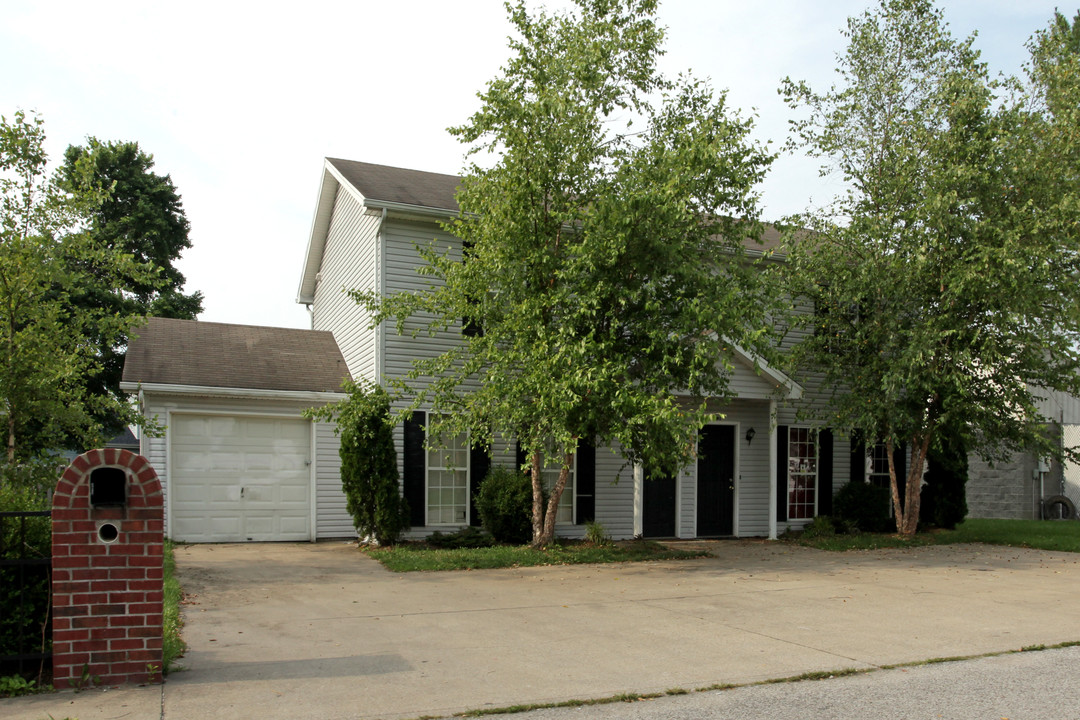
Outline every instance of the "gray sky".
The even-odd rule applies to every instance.
[[[17,109],[38,111],[45,119],[50,157],[58,162],[66,146],[93,135],[102,140],[135,140],[156,158],[156,172],[170,174],[184,200],[193,246],[178,264],[192,289],[206,296],[203,320],[307,328],[308,312],[294,302],[324,157],[330,156],[444,173],[459,173],[465,149],[444,130],[461,123],[478,107],[476,95],[507,59],[505,11],[497,0],[436,0],[269,3],[191,1],[182,3],[107,0],[68,2],[5,0],[0,28],[0,113],[8,117]],[[661,0],[659,18],[668,29],[667,54],[661,66],[670,76],[687,69],[729,91],[729,106],[759,115],[757,138],[779,144],[785,139],[789,112],[776,93],[781,78],[806,79],[822,90],[831,80],[846,17],[870,7],[870,2],[849,0]],[[976,43],[993,71],[1018,72],[1026,58],[1025,40],[1048,23],[1056,6],[1071,18],[1076,10],[1055,0],[949,0],[939,3],[957,36],[979,31]],[[817,178],[816,166],[802,158],[781,157],[762,188],[766,219],[775,219],[826,199],[836,190]],[[565,0],[550,0],[548,7],[565,6]]]

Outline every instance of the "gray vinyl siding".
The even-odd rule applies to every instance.
[[[349,290],[378,290],[378,233],[380,215],[366,210],[355,197],[342,188],[337,195],[329,228],[313,305],[313,329],[332,331],[353,378],[375,380],[377,376],[377,331],[369,328],[370,316],[345,293]]]
[[[316,538],[355,537],[356,533],[352,518],[347,509],[346,498],[343,492],[340,475],[341,462],[339,453],[340,443],[335,431],[335,424],[319,422],[315,427],[315,441],[314,460],[316,464]]]
[[[356,536],[347,511],[340,481],[340,460],[338,454],[338,440],[334,433],[334,425],[327,423],[317,423],[311,460],[314,466],[315,498],[315,538]],[[303,411],[312,405],[305,402],[226,398],[158,395],[147,392],[145,396],[144,415],[165,425],[171,412],[207,413],[285,416],[301,417]],[[141,437],[141,453],[151,462],[162,484],[166,502],[168,498],[168,427],[162,437]]]
[[[417,247],[427,247],[434,241],[439,252],[449,251],[452,257],[460,258],[460,241],[430,223],[416,223],[399,220],[387,221],[383,231],[382,246],[384,254],[383,273],[383,292],[387,295],[402,292],[425,291],[439,281],[431,276],[421,275],[416,271],[422,262]],[[429,335],[427,328],[428,315],[418,315],[406,322],[404,334],[399,335],[395,327],[389,323],[384,326],[382,370],[385,378],[404,377],[412,368],[413,359],[433,359],[461,344],[460,322],[454,322],[448,328]],[[415,387],[424,388],[427,384],[422,378],[415,381]],[[416,337],[411,336],[413,331],[419,332]]]
[[[1035,394],[1044,398],[1036,404],[1038,412],[1045,418],[1063,425],[1075,425],[1080,424],[1080,398],[1064,393],[1033,388]]]
[[[626,464],[617,447],[601,446],[596,449],[595,519],[602,525],[609,536],[616,539],[630,538],[634,536],[634,476],[632,467]]]

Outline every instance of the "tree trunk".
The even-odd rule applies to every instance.
[[[6,454],[8,466],[13,465],[15,459],[16,445],[16,422],[15,415],[9,404],[8,413],[8,424],[7,452]]]
[[[542,523],[539,534],[537,531],[538,507],[542,508],[542,494],[538,501],[537,492],[537,479],[539,475],[538,455],[534,455],[533,508],[533,518],[534,524],[533,547],[542,547],[554,542],[555,529],[558,507],[569,476],[569,467],[573,460],[573,453],[564,453],[563,462],[558,479],[551,490],[546,509],[543,513]]]
[[[905,506],[905,519],[902,535],[909,538],[914,536],[917,530],[920,515],[922,478],[931,437],[932,429],[928,429],[922,436],[916,435],[913,440],[907,480]]]
[[[891,502],[894,514],[894,518],[898,534],[903,534],[903,515],[899,492],[893,453],[894,453],[894,443],[890,436],[886,441],[886,450],[889,473]]]
[[[532,529],[533,547],[542,545],[543,525],[543,514],[544,510],[543,503],[542,473],[541,456],[539,452],[534,452],[531,459],[532,503]]]
[[[915,536],[918,527],[921,496],[922,477],[932,432],[932,427],[921,434],[917,434],[912,437],[910,458],[909,458],[903,507],[901,507],[895,464],[893,458],[893,442],[891,438],[886,441],[892,501],[898,535],[909,539]]]

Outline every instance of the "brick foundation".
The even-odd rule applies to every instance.
[[[95,683],[110,684],[160,682],[162,659],[163,557],[164,525],[162,489],[155,471],[145,458],[123,449],[93,450],[76,458],[60,478],[53,499],[52,526],[53,600],[53,685],[60,689]],[[102,507],[91,506],[91,473],[100,468],[122,469],[126,483],[122,502]]]

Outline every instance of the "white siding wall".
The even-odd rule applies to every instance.
[[[352,518],[347,509],[345,496],[342,490],[340,471],[341,462],[339,452],[340,444],[333,424],[320,422],[315,426],[316,500],[316,532],[318,538],[355,537],[356,533]]]
[[[378,290],[378,229],[381,215],[366,212],[361,204],[345,190],[339,190],[330,224],[313,305],[313,329],[332,331],[353,379],[376,380],[377,346],[377,331],[369,328],[370,316],[346,294],[346,290]]]
[[[417,247],[426,247],[435,241],[440,252],[449,249],[453,257],[460,257],[460,241],[429,223],[415,223],[392,219],[384,225],[382,246],[385,254],[383,291],[388,295],[395,293],[426,290],[438,281],[434,277],[417,274],[417,268],[422,261],[417,252]],[[445,330],[429,335],[426,329],[427,317],[419,315],[405,323],[405,335],[399,335],[391,322],[384,325],[383,366],[384,377],[403,377],[411,370],[413,359],[434,358],[459,345],[461,341],[460,321],[453,323]],[[421,379],[414,382],[417,387],[423,387],[427,384]],[[418,337],[412,337],[411,330],[419,330]]]
[[[317,538],[355,536],[340,484],[340,461],[337,453],[338,443],[331,424],[315,423],[315,445],[312,455],[315,490],[315,530]],[[156,395],[146,392],[143,414],[166,424],[170,412],[261,414],[267,415],[300,417],[303,410],[310,407],[310,403],[284,401]],[[168,498],[168,427],[165,434],[156,438],[142,437],[141,442],[141,453],[150,461],[158,475],[164,489],[166,502]]]
[[[333,330],[354,377],[402,377],[411,370],[414,358],[434,358],[460,343],[460,327],[456,323],[430,337],[425,330],[413,339],[408,330],[424,328],[422,319],[411,321],[401,336],[389,322],[382,327],[382,339],[366,329],[367,319],[344,294],[328,295],[331,289],[374,287],[387,294],[426,289],[434,279],[415,272],[421,261],[416,249],[436,242],[439,248],[460,254],[460,242],[431,223],[390,218],[383,224],[381,238],[374,237],[378,218],[362,215],[359,204],[341,192],[331,226],[322,281],[316,295],[315,328]],[[736,359],[729,388],[738,399],[724,408],[727,422],[736,424],[736,457],[737,469],[735,533],[740,536],[767,536],[769,528],[770,458],[768,399],[779,395],[769,381],[746,363]],[[610,448],[597,448],[596,519],[615,538],[632,537],[634,529],[634,486],[632,469]],[[683,538],[696,535],[696,468],[691,463],[679,477],[678,532]],[[834,492],[849,478],[849,441],[838,431],[834,437]],[[804,379],[805,400],[799,406],[826,404],[829,393],[816,378]],[[796,425],[796,405],[781,402],[778,411],[779,424]],[[394,431],[400,469],[402,473],[403,432],[400,423]],[[495,463],[513,464],[513,445],[504,453],[496,453]],[[358,257],[381,258],[381,277]],[[572,537],[582,535],[583,527],[559,527],[559,534]],[[754,427],[757,435],[749,445],[743,438],[748,427]],[[782,344],[788,348],[801,337],[790,332]],[[340,264],[346,268],[340,275],[327,275],[327,270]],[[413,528],[411,538],[427,535],[428,528]],[[811,313],[809,306],[798,309]]]
[[[627,465],[617,446],[613,447],[597,447],[596,454],[595,516],[597,522],[601,523],[609,536],[616,539],[630,538],[634,536],[634,476],[632,467]]]

